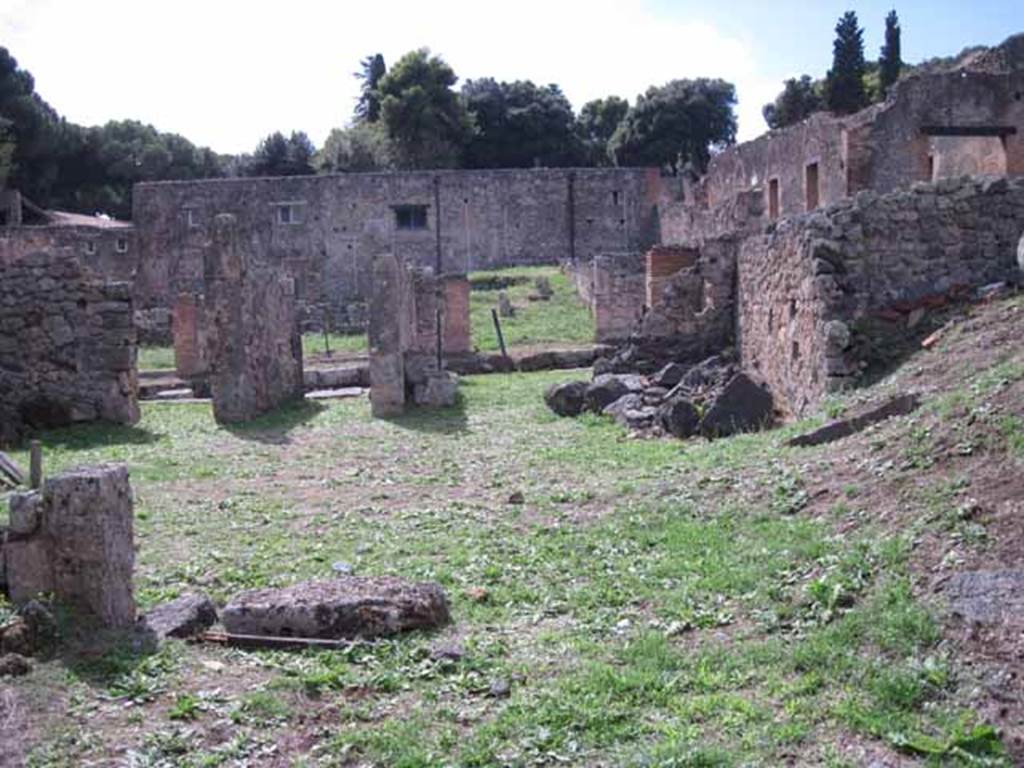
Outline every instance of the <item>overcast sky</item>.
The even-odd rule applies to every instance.
[[[319,146],[330,129],[348,122],[359,85],[352,75],[364,55],[381,51],[389,64],[414,47],[428,46],[447,60],[461,78],[530,79],[539,84],[558,83],[577,109],[589,99],[615,94],[632,100],[648,86],[681,77],[718,76],[737,84],[741,139],[751,138],[764,130],[760,107],[777,93],[784,78],[805,72],[819,77],[829,65],[836,18],[850,6],[866,29],[867,56],[877,58],[885,14],[894,3],[760,0],[611,2],[606,0],[422,1],[276,0],[0,0],[0,41],[36,79],[38,92],[67,119],[86,125],[127,118],[138,119],[222,152],[251,151],[261,137],[275,130],[305,130]],[[994,44],[1024,28],[1024,0],[918,0],[896,4],[903,27],[904,60],[956,53],[969,44]]]

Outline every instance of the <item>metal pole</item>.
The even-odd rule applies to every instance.
[[[507,358],[508,356],[502,331],[498,314],[496,310],[493,307],[491,310],[492,318],[496,332],[501,351],[503,357]]]

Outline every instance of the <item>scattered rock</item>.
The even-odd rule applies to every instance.
[[[628,374],[603,374],[595,377],[586,390],[584,396],[584,410],[596,413],[602,413],[606,407],[628,394],[643,392],[643,380],[641,376]]]
[[[464,592],[466,597],[475,602],[486,602],[489,598],[489,592],[486,588],[480,587],[469,587]]]
[[[487,694],[493,698],[508,698],[511,694],[511,685],[509,681],[502,679],[492,681]]]
[[[50,611],[36,600],[30,600],[20,608],[17,615],[0,629],[0,652],[17,654],[24,656],[33,656],[44,650],[56,641],[58,628],[55,619]]]
[[[448,371],[433,371],[427,377],[425,382],[416,384],[414,391],[414,401],[419,406],[435,408],[447,408],[455,405],[458,397],[458,376]]]
[[[630,393],[620,398],[606,407],[601,413],[613,417],[616,422],[630,429],[638,430],[649,428],[652,424],[657,412],[657,408],[645,404],[644,395],[639,393]]]
[[[949,603],[949,613],[969,623],[986,625],[1007,624],[1017,627],[1024,627],[1024,570],[1003,570],[967,572],[956,574],[947,583],[945,589]]]
[[[772,420],[773,400],[771,394],[744,373],[737,373],[725,386],[719,395],[714,399],[701,420],[700,433],[707,437],[725,437],[741,432],[759,429]]]
[[[525,503],[525,499],[524,494],[520,491],[515,491],[510,494],[507,500],[507,503],[513,505],[521,505]]]
[[[186,638],[196,636],[214,624],[218,618],[215,606],[208,596],[203,594],[191,593],[161,604],[145,615],[142,620],[143,625],[159,639],[174,638]]]
[[[26,675],[31,671],[32,665],[29,659],[17,653],[6,653],[0,657],[0,677],[8,676],[13,677]]]
[[[351,575],[354,571],[354,567],[349,563],[341,561],[332,562],[332,569],[335,573],[343,575]]]
[[[514,317],[515,313],[515,309],[508,295],[504,290],[498,293],[498,312],[499,316],[509,318]]]
[[[430,582],[413,583],[396,577],[371,577],[349,576],[325,581],[306,581],[285,588],[250,590],[234,597],[222,611],[222,622],[229,633],[238,634],[335,639],[350,638],[372,638],[414,629],[435,628],[449,622],[448,598],[440,584]]]
[[[682,439],[689,438],[697,433],[700,423],[700,416],[695,406],[688,400],[681,396],[676,396],[664,404],[658,412],[658,418],[663,429],[669,434]]]
[[[861,431],[871,425],[895,416],[909,414],[918,408],[920,403],[918,395],[911,393],[893,397],[879,404],[875,403],[846,418],[833,421],[815,430],[795,436],[787,441],[785,445],[793,447],[820,445],[838,440]]]
[[[466,654],[464,647],[456,643],[434,645],[431,649],[430,654],[430,659],[434,661],[446,661],[457,662],[464,658]]]
[[[656,386],[663,387],[669,390],[679,384],[688,369],[680,364],[672,362],[667,364],[659,371],[651,377],[651,383]]]
[[[588,382],[582,381],[572,381],[559,384],[554,384],[545,391],[544,399],[547,405],[553,412],[560,416],[577,416],[582,412],[584,405],[584,396],[588,387]]]

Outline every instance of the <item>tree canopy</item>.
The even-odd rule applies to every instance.
[[[799,78],[790,78],[785,81],[783,90],[772,103],[765,105],[762,110],[763,117],[770,128],[774,129],[781,128],[798,123],[817,111],[823,110],[825,106],[819,87],[808,75],[803,75]]]
[[[575,121],[572,106],[557,85],[537,86],[530,81],[498,82],[490,78],[466,81],[461,91],[462,100],[475,125],[475,131],[465,147],[465,166],[473,168],[524,167],[536,166],[557,167],[577,164],[582,161],[582,145],[575,130]]]
[[[656,165],[665,167],[676,173],[685,168],[701,174],[707,167],[712,151],[735,142],[737,123],[735,113],[736,95],[734,86],[722,80],[701,78],[694,80],[674,80],[661,87],[650,87],[637,101],[618,126],[608,146],[619,166]]]
[[[347,128],[332,130],[317,157],[316,164],[319,171],[327,173],[348,172],[362,172],[386,170],[394,167],[390,142],[385,127],[379,122],[358,122]]]
[[[380,97],[377,89],[380,81],[386,73],[386,65],[382,54],[378,53],[366,57],[360,63],[360,70],[353,75],[361,81],[361,94],[355,109],[355,117],[357,122],[377,122],[380,116]]]
[[[863,31],[859,26],[856,12],[848,11],[840,19],[835,29],[836,37],[833,46],[833,64],[826,77],[825,94],[828,107],[832,112],[839,114],[847,114],[855,112],[869,105],[864,83],[866,69],[863,40]]]
[[[599,166],[610,165],[612,160],[609,150],[609,141],[629,110],[629,102],[617,96],[610,96],[603,99],[595,99],[583,105],[577,121],[577,131],[583,143],[587,165]]]
[[[886,95],[891,87],[899,78],[902,67],[901,52],[901,29],[896,11],[892,10],[885,18],[885,42],[881,49],[879,61],[879,78],[882,95]]]
[[[414,169],[459,167],[465,146],[473,132],[471,119],[453,87],[457,81],[454,71],[441,57],[431,54],[428,48],[422,48],[405,55],[382,77],[378,85],[381,104],[381,116],[391,140],[399,167]]]
[[[282,176],[309,175],[314,173],[313,160],[316,150],[308,136],[303,132],[293,132],[287,138],[280,132],[275,132],[261,140],[251,158],[243,164],[242,173],[248,176]]]

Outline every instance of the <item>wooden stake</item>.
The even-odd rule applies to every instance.
[[[496,309],[492,308],[491,311],[493,322],[495,328],[501,351],[503,357],[508,357],[508,356],[498,314]]]
[[[40,440],[32,440],[30,444],[30,488],[35,489],[40,488],[42,483],[42,449]]]

